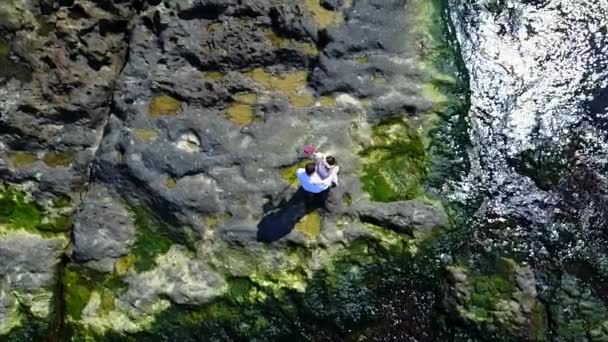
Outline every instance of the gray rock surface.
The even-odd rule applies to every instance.
[[[108,272],[113,270],[116,259],[129,253],[130,246],[133,244],[135,236],[135,226],[129,213],[116,195],[112,195],[104,186],[95,184],[88,191],[76,216],[73,232],[73,257],[75,261],[89,264],[93,268]]]
[[[23,324],[24,315],[27,311],[37,318],[47,319],[52,310],[54,291],[58,277],[58,265],[60,261],[60,257],[67,243],[66,239],[44,239],[36,235],[25,233],[18,232],[0,236],[0,283],[0,333],[4,334],[17,325]]]
[[[447,216],[443,210],[429,204],[418,201],[400,201],[387,203],[375,202],[362,202],[355,204],[353,209],[359,216],[361,220],[392,229],[398,232],[410,233],[415,230],[426,232],[434,228],[448,225],[448,220]]]

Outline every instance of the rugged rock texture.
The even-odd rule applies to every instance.
[[[488,339],[495,338],[502,339],[507,336],[521,340],[546,340],[546,324],[543,307],[537,296],[535,276],[531,268],[519,266],[512,260],[504,258],[499,263],[497,273],[486,276],[484,275],[472,274],[465,268],[458,266],[450,266],[446,268],[448,282],[446,287],[445,304],[450,311],[467,324],[478,330],[483,338]]]
[[[400,201],[402,202],[380,203],[365,203],[357,204],[354,209],[362,220],[392,229],[398,232],[411,233],[415,231],[421,231],[426,232],[436,227],[446,226],[448,223],[448,219],[444,212],[428,204],[417,201]]]
[[[116,196],[112,196],[106,188],[100,185],[95,185],[90,187],[74,220],[72,254],[76,262],[86,263],[91,267],[102,271],[109,272],[113,270],[116,259],[129,253],[129,247],[133,244],[135,236],[135,226],[129,213],[121,202]]]
[[[213,324],[234,330],[231,310],[244,308],[242,327],[252,322],[247,314],[271,306],[271,313],[256,315],[255,330],[234,332],[234,337],[308,335],[294,323],[275,335],[271,318],[279,310],[311,310],[307,305],[284,308],[295,297],[316,302],[306,289],[342,276],[345,286],[324,286],[344,297],[361,279],[349,276],[350,268],[365,264],[368,283],[381,285],[372,265],[388,259],[392,268],[403,263],[386,251],[413,258],[424,239],[413,232],[448,225],[442,206],[409,201],[424,195],[432,164],[431,129],[436,121],[462,102],[451,90],[460,82],[452,61],[440,61],[440,51],[453,51],[444,40],[447,32],[440,2],[408,1],[276,1],[272,0],[220,1],[39,1],[11,0],[0,5],[0,30],[6,38],[0,42],[0,168],[4,197],[12,210],[0,211],[0,221],[9,233],[0,236],[0,244],[34,234],[42,246],[71,238],[70,248],[58,243],[44,259],[27,262],[45,262],[45,282],[27,282],[17,287],[25,296],[44,288],[46,300],[30,307],[31,315],[49,320],[50,313],[39,308],[52,300],[48,289],[58,284],[55,312],[53,338],[91,339],[150,332],[179,339],[181,330],[156,330],[178,318],[189,333]],[[294,173],[304,160],[301,149],[306,143],[337,156],[341,169],[341,186],[332,190],[326,207],[302,206],[294,185]],[[13,337],[46,335],[35,327],[15,331],[19,318],[13,297],[3,297],[0,315],[0,332]],[[370,312],[355,305],[336,318],[342,337]],[[69,259],[59,283],[55,268],[63,250]],[[260,238],[261,226],[273,230],[271,242]],[[5,270],[9,280],[17,271]],[[426,327],[414,334],[428,334]],[[317,334],[334,334],[327,329]],[[374,301],[370,288],[368,302]]]
[[[17,327],[30,324],[28,315],[47,321],[52,320],[52,315],[54,311],[53,296],[55,289],[55,284],[60,257],[67,243],[66,239],[59,238],[45,239],[35,235],[23,232],[4,234],[0,240],[0,257],[3,261],[0,267],[0,333],[5,335]]]

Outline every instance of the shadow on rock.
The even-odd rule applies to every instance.
[[[317,194],[312,194],[307,192],[300,187],[287,202],[281,203],[274,208],[265,216],[261,220],[258,224],[257,240],[263,242],[274,242],[288,235],[294,228],[297,222],[299,221],[307,214],[322,207],[326,199],[328,192]]]

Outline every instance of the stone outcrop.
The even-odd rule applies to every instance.
[[[215,301],[246,297],[248,305],[285,298],[289,293],[304,294],[310,282],[332,266],[333,261],[368,243],[397,250],[410,242],[412,231],[427,231],[448,224],[442,209],[410,200],[421,196],[432,158],[421,134],[426,121],[445,111],[448,97],[432,84],[439,80],[449,86],[459,83],[448,65],[437,65],[420,46],[438,50],[443,42],[418,20],[437,16],[417,1],[276,1],[272,0],[146,1],[41,1],[11,0],[0,5],[0,32],[7,33],[0,43],[0,66],[11,65],[10,72],[0,71],[0,179],[7,185],[2,192],[19,194],[18,204],[28,204],[26,211],[0,212],[0,221],[13,235],[0,235],[0,243],[32,233],[43,245],[71,239],[70,247],[60,243],[45,255],[46,283],[33,283],[31,290],[61,285],[61,321],[70,326],[71,333],[86,340],[104,335],[142,333],[163,322],[161,316],[175,310],[212,308]],[[301,148],[308,143],[336,156],[341,167],[340,186],[332,190],[327,206],[300,212],[275,242],[259,241],[261,220],[284,209],[296,191],[294,171],[305,161]],[[0,312],[1,334],[10,333],[16,324],[15,301],[5,295]],[[69,260],[60,282],[54,269],[63,251]],[[371,195],[375,179],[383,184]],[[51,292],[45,292],[45,304],[52,300]],[[387,163],[386,170],[370,167]],[[22,220],[24,212],[35,220]],[[14,271],[6,269],[8,280]],[[41,304],[31,306],[37,313]]]
[[[499,261],[497,273],[487,275],[475,274],[460,266],[446,266],[446,274],[447,280],[445,288],[444,301],[446,308],[466,324],[475,329],[486,338],[512,336],[522,340],[531,341],[544,340],[546,336],[546,321],[543,304],[539,300],[537,293],[535,276],[533,270],[528,266],[520,266],[510,259],[503,258]]]
[[[423,203],[419,201],[401,201],[399,202],[384,203],[374,202],[355,204],[354,210],[362,220],[395,230],[395,231],[405,233],[411,233],[415,231],[427,232],[434,228],[448,225],[448,218],[442,209],[434,207],[429,204]]]
[[[14,328],[29,324],[27,315],[46,321],[51,321],[54,310],[54,296],[57,273],[61,255],[68,241],[63,238],[44,239],[36,235],[23,232],[4,234],[0,240],[0,257],[3,261],[0,265],[0,334],[6,334]]]

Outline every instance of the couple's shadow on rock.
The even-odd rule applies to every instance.
[[[274,242],[286,236],[293,230],[295,226],[305,215],[322,207],[324,202],[324,197],[327,193],[317,194],[308,193],[300,187],[288,201],[284,201],[277,206],[265,208],[266,214],[257,225],[257,240],[263,242]]]

